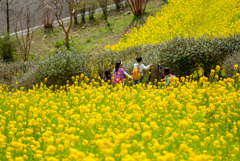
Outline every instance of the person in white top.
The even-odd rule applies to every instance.
[[[153,65],[144,66],[146,65],[142,64],[142,58],[141,57],[137,57],[136,59],[137,63],[134,64],[134,68],[138,68],[141,75],[140,80],[141,84],[142,83],[143,73],[143,69],[147,70],[150,66],[151,66]],[[138,80],[134,80],[134,84],[135,86],[138,82]]]

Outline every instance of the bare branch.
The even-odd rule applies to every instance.
[[[72,20],[74,14],[78,9],[78,5],[79,5],[81,1],[79,0],[49,0],[51,4],[51,6],[48,5],[50,4],[47,4],[46,0],[44,0],[45,5],[53,14],[56,18],[57,22],[58,22],[59,26],[61,26],[65,34],[66,38],[66,46],[69,47],[69,35],[72,25],[73,21]],[[67,6],[70,16],[70,21],[67,31],[64,25],[64,23],[62,17],[62,13],[65,6]]]
[[[18,13],[16,17],[15,32],[16,37],[19,47],[20,52],[24,61],[27,61],[30,54],[31,47],[33,38],[34,31],[31,31],[31,28],[35,26],[35,23],[36,15],[38,15],[38,12],[36,12],[33,14],[30,9],[30,5],[32,4],[28,4],[26,8],[22,8]],[[27,34],[25,35],[22,33],[20,36],[18,33],[18,28],[19,26],[21,30],[21,31],[25,29],[24,28],[23,24],[26,24],[27,30]],[[21,16],[25,17],[23,18],[25,19],[21,19]],[[23,14],[23,11],[27,13],[25,14]],[[20,26],[19,25],[20,23]]]

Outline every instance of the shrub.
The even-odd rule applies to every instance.
[[[47,86],[55,84],[64,85],[66,84],[67,80],[71,81],[71,77],[74,76],[78,75],[83,73],[83,74],[87,75],[90,69],[88,65],[89,63],[87,55],[83,54],[79,54],[73,53],[70,54],[66,52],[61,52],[45,60],[39,62],[38,68],[37,68],[36,72],[38,73],[37,78],[38,76],[37,80],[39,80],[39,83],[45,79],[46,78],[48,78]]]
[[[13,61],[14,57],[13,57],[16,51],[17,44],[15,40],[12,38],[10,36],[7,32],[6,34],[3,35],[5,36],[0,37],[0,55],[4,63],[5,62],[9,62]]]
[[[211,70],[217,65],[222,65],[225,58],[230,55],[234,52],[240,50],[240,35],[237,35],[224,38],[215,38],[213,39],[205,37],[198,39],[176,38],[170,41],[166,44],[162,44],[158,55],[162,58],[161,61],[168,65],[172,67],[175,72],[180,76],[184,76],[192,74],[199,66],[203,68],[205,77],[209,75]]]
[[[232,56],[228,56],[226,59],[225,61],[224,59],[223,66],[225,70],[225,75],[226,73],[225,77],[233,77],[234,73],[234,70],[233,69],[235,64],[236,64],[240,67],[240,52],[235,52]],[[236,72],[240,73],[240,68],[239,69],[238,67]]]
[[[0,66],[0,84],[5,84],[9,86],[11,87],[9,88],[14,88],[15,86],[15,82],[19,82],[19,86],[22,86],[26,88],[30,88],[34,83],[33,79],[34,80],[35,79],[34,74],[37,72],[33,72],[37,64],[37,62],[32,61],[22,62],[24,61],[20,61],[16,62],[6,63],[1,63]],[[29,76],[27,79],[26,75],[30,75]]]
[[[141,16],[141,14],[145,11],[147,3],[148,3],[148,0],[127,0],[128,3],[132,11],[135,16]]]
[[[122,51],[118,52],[120,56],[123,53],[131,54],[134,52],[141,53],[148,56],[153,56],[153,58],[147,56],[146,59],[152,59],[152,63],[161,63],[163,67],[165,66],[169,66],[172,72],[180,77],[181,76],[186,76],[191,74],[195,71],[200,67],[204,70],[204,75],[208,76],[211,70],[217,65],[222,65],[224,60],[229,56],[230,56],[236,51],[240,50],[240,35],[236,35],[223,38],[218,38],[210,39],[212,38],[203,37],[199,39],[176,37],[166,43],[160,43],[153,45],[147,45],[143,47],[139,46],[136,46],[132,48],[128,48]]]
[[[40,62],[35,72],[37,73],[35,80],[39,83],[44,81],[46,77],[48,80],[46,86],[57,85],[65,85],[68,79],[70,84],[73,83],[71,79],[74,76],[78,75],[83,74],[91,79],[98,79],[99,75],[102,79],[105,69],[109,69],[113,71],[116,62],[120,60],[124,62],[124,70],[130,74],[133,68],[133,64],[137,61],[134,59],[138,56],[134,54],[129,54],[130,50],[123,53],[112,52],[98,53],[86,54],[71,52],[70,51],[60,52],[53,56],[45,60]],[[157,61],[157,55],[152,55],[142,54],[144,64],[151,64],[153,60]],[[156,77],[153,73],[153,81]]]
[[[232,69],[234,64],[238,64],[238,55],[234,55],[233,53],[240,50],[240,35],[237,35],[228,37],[211,39],[206,37],[197,40],[193,39],[177,37],[165,44],[159,43],[160,44],[141,46],[136,46],[132,48],[128,48],[120,52],[112,51],[104,51],[96,53],[85,54],[71,51],[62,51],[52,55],[48,59],[40,61],[31,71],[24,73],[16,79],[23,84],[27,84],[23,82],[30,82],[28,86],[38,83],[43,82],[44,78],[48,78],[48,86],[56,84],[61,85],[65,85],[68,79],[71,85],[71,77],[78,75],[83,74],[91,79],[98,79],[99,75],[102,79],[105,69],[113,70],[117,61],[123,61],[123,67],[126,72],[130,74],[136,61],[135,58],[138,56],[142,56],[144,65],[161,63],[162,67],[170,66],[171,72],[179,77],[183,76],[187,76],[198,70],[200,66],[204,71],[205,76],[208,76],[211,70],[218,65],[227,64],[231,67],[230,71],[226,68],[228,74]],[[150,81],[163,78],[163,73],[154,66],[151,71]],[[15,70],[11,70],[13,74]],[[5,72],[6,70],[8,67],[5,67]]]
[[[228,57],[229,57],[235,52],[240,50],[240,34],[227,37],[214,38],[204,37],[198,39],[190,38],[176,37],[169,41],[165,43],[160,43],[153,45],[147,45],[143,47],[139,46],[131,47],[133,48],[128,48],[122,51],[118,52],[120,55],[124,53],[130,56],[134,52],[140,53],[147,56],[145,61],[149,59],[151,63],[159,63],[163,66],[169,66],[172,72],[178,76],[186,76],[191,74],[195,71],[200,67],[204,70],[204,75],[207,76],[210,74],[211,69],[215,68],[217,64],[218,65],[223,65],[223,61]]]
[[[62,47],[60,46],[64,45],[65,40],[57,40],[55,46],[57,48]]]

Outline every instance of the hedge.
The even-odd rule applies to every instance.
[[[42,82],[44,78],[48,78],[48,85],[56,84],[65,85],[68,79],[71,83],[71,77],[82,74],[86,75],[91,79],[98,79],[98,76],[103,77],[104,70],[107,69],[113,70],[116,62],[120,60],[124,62],[123,68],[129,73],[133,70],[133,64],[137,61],[134,59],[138,56],[142,56],[144,65],[161,63],[162,67],[168,66],[171,70],[171,72],[179,77],[190,75],[200,67],[204,68],[204,75],[208,76],[212,68],[214,68],[218,65],[222,65],[225,59],[231,57],[232,54],[240,50],[240,35],[232,35],[234,36],[216,38],[212,39],[207,37],[203,37],[199,39],[189,39],[178,37],[176,37],[172,40],[164,44],[147,45],[143,47],[139,46],[133,47],[120,52],[110,51],[106,51],[90,54],[71,52],[59,52],[44,60],[41,60],[34,65],[29,65],[30,68],[28,72],[22,72],[18,78],[13,80],[15,81],[23,82],[18,85],[28,86],[32,86],[33,84]],[[156,79],[160,80],[163,76],[162,71],[153,66],[151,80],[152,82]],[[0,79],[5,74],[1,71],[4,65],[0,65]],[[12,87],[14,87],[13,81],[10,81]],[[160,75],[156,75],[157,71],[161,73]],[[27,64],[33,64],[30,60]],[[10,85],[8,80],[6,84]],[[15,70],[9,69],[13,72]],[[8,68],[11,68],[10,64]]]

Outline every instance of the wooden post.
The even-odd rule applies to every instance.
[[[149,76],[149,81],[150,83],[151,79],[152,72]],[[151,71],[151,67],[149,71],[150,73]]]
[[[158,63],[157,68],[157,86],[158,88],[158,83],[160,80],[159,75],[160,77],[160,70],[159,72],[160,66]]]

